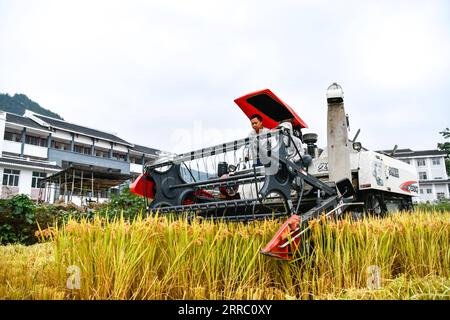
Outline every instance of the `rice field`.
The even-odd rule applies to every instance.
[[[450,212],[418,211],[397,213],[382,219],[323,221],[313,221],[307,248],[291,262],[277,260],[262,255],[258,252],[273,237],[283,221],[270,221],[245,223],[217,223],[195,220],[190,223],[184,220],[172,221],[164,217],[136,218],[132,223],[121,218],[111,221],[98,218],[92,222],[71,220],[67,225],[40,231],[42,243],[31,246],[11,245],[0,247],[0,299],[244,299],[248,300],[341,299],[450,299]]]

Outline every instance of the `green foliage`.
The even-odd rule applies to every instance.
[[[448,175],[450,175],[450,159],[445,159],[445,163],[447,174]]]
[[[35,224],[35,206],[33,201],[28,196],[21,194],[19,194],[8,200],[1,200],[0,205],[0,244],[21,242],[20,243],[30,244],[35,242],[34,238]]]
[[[443,137],[447,139],[448,138],[450,138],[450,129],[448,128],[445,129],[439,133],[442,135],[443,135]]]
[[[67,222],[71,218],[75,218],[83,214],[80,208],[74,205],[58,204],[44,204],[37,206],[35,210],[36,222],[41,228],[45,228],[53,226],[56,224],[63,224]]]
[[[447,157],[450,157],[450,142],[445,142],[443,143],[438,143],[437,148],[438,146],[438,149],[447,153]],[[450,129],[448,128],[446,128],[446,129],[440,132],[439,133],[446,139],[450,138]],[[446,159],[445,162],[447,174],[450,175],[450,159]]]
[[[35,218],[34,214],[35,204],[28,196],[23,194],[20,194],[15,196],[9,200],[9,205],[12,209],[12,216],[23,219],[26,223],[30,224],[34,223],[34,218]]]
[[[447,142],[443,143],[438,143],[438,149],[442,151],[447,152],[447,157],[450,153],[450,142]]]
[[[23,94],[16,94],[12,97],[7,94],[0,94],[0,110],[20,115],[23,115],[26,109],[43,115],[63,120],[63,118],[57,114],[49,110],[42,107],[37,103],[33,101]]]
[[[124,187],[118,195],[113,195],[110,199],[110,201],[101,206],[95,213],[104,216],[114,217],[115,216],[119,216],[122,214],[125,219],[131,219],[145,211],[145,203],[143,198],[136,195],[131,192],[128,186]]]
[[[101,216],[111,218],[117,217],[122,215],[125,220],[131,220],[136,216],[143,213],[145,208],[144,199],[131,193],[127,186],[117,195],[112,196],[109,202],[102,204],[98,204],[89,208],[82,208],[72,204],[43,204],[36,206],[34,202],[27,195],[19,194],[8,200],[0,200],[0,244],[14,243],[31,244],[36,243],[38,240],[35,235],[39,228],[44,229],[58,225],[65,224],[69,219],[76,220],[86,219],[93,220],[95,216]]]
[[[421,203],[416,205],[415,207],[419,210],[429,211],[448,212],[450,211],[450,201],[447,199],[442,199],[435,203]]]
[[[80,217],[81,213],[76,206],[60,204],[49,205],[45,204],[37,206],[27,195],[20,194],[6,200],[0,200],[0,244],[17,243],[30,245],[36,243],[38,240],[35,235],[39,228],[43,229],[55,226],[55,224],[63,224],[68,221],[70,217]]]

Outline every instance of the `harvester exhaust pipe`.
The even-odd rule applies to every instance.
[[[340,85],[334,83],[328,87],[326,95],[327,97],[328,110],[327,133],[327,141],[329,180],[332,181],[338,181],[345,178],[349,179],[351,182],[351,175],[348,133],[348,123],[344,106],[343,91]]]

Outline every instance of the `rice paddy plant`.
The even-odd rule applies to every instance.
[[[446,214],[421,212],[396,214],[383,219],[370,219],[354,222],[349,219],[332,222],[313,225],[311,239],[314,244],[314,250],[307,260],[315,267],[309,269],[306,273],[314,272],[312,280],[311,292],[315,295],[322,295],[325,291],[335,295],[343,294],[348,288],[367,288],[371,270],[379,270],[380,286],[384,287],[390,280],[399,277],[406,276],[411,279],[419,279],[431,276],[437,276],[446,279],[450,279],[450,267],[449,263],[450,245],[449,239],[450,231],[450,215]],[[303,277],[304,273],[298,276]]]
[[[9,245],[0,247],[0,299],[63,299],[65,295],[65,285],[58,285],[54,276],[56,272],[55,263],[55,258],[53,254],[53,244],[47,243],[27,247],[23,245]]]
[[[97,217],[94,221],[70,220],[64,225],[41,231],[47,242],[32,247],[10,246],[0,247],[0,299],[17,299],[450,299],[450,212],[417,211],[413,213],[397,213],[383,219],[368,219],[354,222],[349,218],[333,221],[317,220],[312,222],[308,238],[303,239],[301,252],[297,253],[291,262],[280,261],[262,255],[258,252],[272,237],[280,226],[280,221],[237,223],[212,222],[199,219],[191,220],[155,216],[144,218],[139,216],[130,221],[120,217],[114,219]],[[74,266],[79,271],[79,288],[68,288],[68,270]]]

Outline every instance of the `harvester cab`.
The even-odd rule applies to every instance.
[[[328,149],[319,155],[316,145],[317,135],[311,133],[302,135],[302,129],[308,126],[291,108],[268,89],[251,93],[234,100],[248,118],[257,113],[263,118],[263,123],[269,132],[181,154],[165,156],[144,165],[143,172],[132,184],[130,188],[132,192],[151,200],[148,211],[154,213],[185,216],[189,219],[200,217],[207,219],[230,221],[245,221],[283,217],[289,218],[261,253],[282,259],[290,259],[298,247],[300,240],[309,228],[308,223],[322,214],[333,216],[341,214],[349,205],[364,204],[356,201],[367,193],[359,191],[358,172],[354,175],[352,162],[356,151],[349,147],[347,120],[343,104],[343,91],[337,84],[333,84],[327,91],[328,113]],[[249,149],[256,148],[261,165],[251,165],[254,159],[243,160]],[[408,180],[413,181],[414,177],[410,176]],[[409,200],[405,195],[402,199]]]

